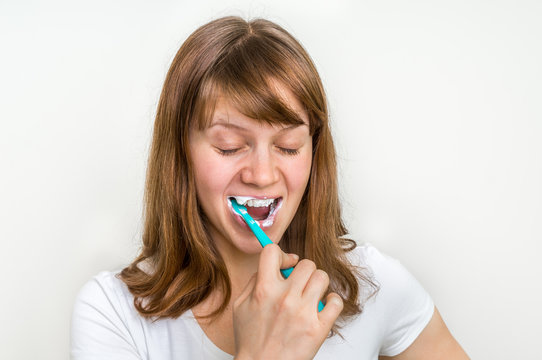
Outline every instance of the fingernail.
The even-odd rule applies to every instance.
[[[296,254],[290,254],[290,256],[294,257],[294,258],[296,261],[299,260],[299,256]]]
[[[335,296],[333,296],[330,300],[330,302],[334,303],[335,305],[340,306],[342,305],[342,303],[341,299]]]

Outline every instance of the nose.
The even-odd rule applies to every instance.
[[[271,153],[270,149],[256,149],[247,157],[247,161],[241,172],[241,181],[259,188],[264,188],[276,183],[280,178],[279,170]]]

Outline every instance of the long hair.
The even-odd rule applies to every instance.
[[[335,152],[328,121],[327,101],[320,77],[310,57],[297,40],[275,23],[262,19],[256,19],[248,22],[238,17],[224,17],[204,25],[191,34],[178,51],[167,74],[157,110],[152,143],[148,163],[144,204],[145,218],[142,250],[135,260],[121,272],[120,276],[134,296],[134,305],[142,316],[150,318],[176,317],[203,301],[216,289],[221,289],[224,302],[207,317],[217,316],[224,311],[231,297],[231,285],[226,266],[207,230],[208,220],[198,202],[188,144],[190,128],[205,128],[212,116],[218,96],[225,96],[243,115],[271,123],[301,123],[301,119],[284,101],[273,84],[279,83],[289,88],[298,98],[308,115],[313,144],[312,167],[308,184],[294,218],[280,241],[283,250],[313,260],[318,268],[327,272],[331,281],[328,292],[335,291],[344,299],[343,319],[361,313],[360,286],[367,286],[376,290],[375,284],[357,268],[349,263],[346,254],[356,246],[355,241],[343,237],[348,233],[342,221],[338,193]]]

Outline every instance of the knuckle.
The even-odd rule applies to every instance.
[[[307,336],[311,338],[318,337],[321,331],[320,327],[316,324],[314,323],[310,323],[305,329]]]
[[[264,283],[260,283],[255,286],[252,296],[255,301],[260,303],[265,301],[265,299],[269,298],[272,293],[272,290],[269,284]]]
[[[279,304],[279,309],[281,312],[290,313],[296,311],[297,303],[296,299],[291,295],[288,294],[283,297],[282,298]]]
[[[274,243],[272,243],[267,245],[263,248],[262,252],[266,253],[270,253],[271,254],[280,251],[280,249],[278,245]]]
[[[324,283],[325,284],[329,284],[330,278],[329,280],[329,275],[324,271],[320,269],[319,269],[315,271],[314,275],[319,281]]]
[[[312,261],[308,259],[304,259],[300,261],[296,267],[300,267],[304,269],[313,271],[313,273],[316,269],[316,264]]]

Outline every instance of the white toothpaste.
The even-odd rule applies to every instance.
[[[276,200],[272,198],[268,199],[257,199],[249,197],[243,196],[233,196],[233,197],[239,205],[247,206],[252,207],[266,207],[272,204],[272,203]]]

